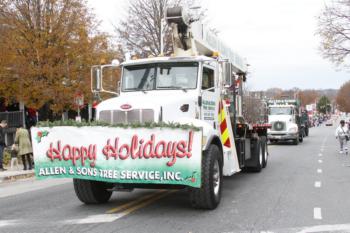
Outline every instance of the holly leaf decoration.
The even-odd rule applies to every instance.
[[[42,137],[44,137],[48,135],[49,133],[49,132],[45,130],[45,131],[42,132]]]

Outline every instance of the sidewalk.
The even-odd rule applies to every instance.
[[[4,167],[8,170],[4,171],[0,171],[0,183],[4,182],[15,181],[15,180],[29,178],[34,176],[34,169],[32,170],[23,170],[23,166],[21,165],[20,164],[17,168],[11,169],[8,167]]]

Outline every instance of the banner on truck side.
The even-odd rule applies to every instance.
[[[201,183],[201,144],[202,132],[191,130],[160,128],[147,129],[149,128],[128,129],[96,126],[82,127],[60,126],[51,128],[45,127],[31,128],[36,177],[41,178],[55,177],[60,178],[76,178],[100,181],[124,183],[174,184],[200,187]]]

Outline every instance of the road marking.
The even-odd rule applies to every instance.
[[[125,204],[121,206],[114,208],[108,211],[104,214],[94,215],[88,216],[84,218],[78,219],[68,220],[64,221],[64,223],[69,224],[90,224],[103,223],[112,222],[117,220],[131,213],[148,205],[168,195],[177,191],[178,190],[165,191],[167,190],[162,190],[157,192],[156,192],[136,200]],[[123,210],[122,212],[116,213],[117,212],[121,210]]]
[[[277,232],[292,233],[311,233],[330,232],[350,232],[350,223],[348,223],[346,224],[324,225],[307,226],[294,228],[285,228],[275,229],[266,231],[260,231],[260,233],[265,232],[272,232],[279,233]],[[245,232],[252,232],[250,231],[242,231]],[[234,232],[233,230],[232,233]]]
[[[322,173],[322,169],[317,169],[317,173]]]
[[[316,181],[314,185],[316,188],[320,188],[321,186],[321,181]]]
[[[319,158],[318,163],[322,163],[324,162],[320,159]]]
[[[17,224],[17,223],[21,221],[18,220],[0,220],[0,227],[3,227]]]
[[[322,218],[321,208],[317,207],[315,207],[313,213],[314,211],[314,219],[321,220]]]
[[[68,220],[64,221],[65,224],[84,224],[101,223],[105,223],[112,222],[122,217],[120,214],[115,215],[105,214],[102,214],[98,215],[92,215],[85,218],[80,219],[76,219]]]
[[[127,215],[131,213],[148,205],[160,199],[173,193],[179,191],[177,190],[172,190],[163,193],[157,196],[155,196],[150,199],[146,200],[146,201],[139,204],[135,206],[133,206],[127,209],[120,213],[122,216],[122,217]]]
[[[130,207],[130,206],[134,205],[151,198],[154,196],[156,196],[161,193],[163,193],[167,190],[160,190],[158,191],[153,193],[142,197],[133,201],[127,203],[122,205],[115,208],[113,208],[107,211],[106,214],[110,214],[115,213],[121,210],[123,210]]]
[[[321,157],[322,155],[322,153],[317,154]]]
[[[346,232],[350,231],[350,224],[340,224],[336,225],[320,225],[316,226],[306,227],[300,231],[296,232],[299,233],[308,233],[325,232],[338,232],[342,231],[342,232],[346,231]]]
[[[1,183],[0,181],[0,198],[2,198],[12,196],[29,192],[34,191],[45,189],[52,187],[69,183],[72,183],[72,179],[67,178],[61,179],[56,179],[36,180],[31,178],[29,179],[23,180],[19,180],[15,182],[7,183]]]

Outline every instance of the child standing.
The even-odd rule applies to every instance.
[[[12,169],[14,168],[14,164],[16,163],[16,167],[18,170],[18,157],[17,159],[18,153],[18,146],[15,144],[13,144],[11,148],[11,164],[10,168]]]

